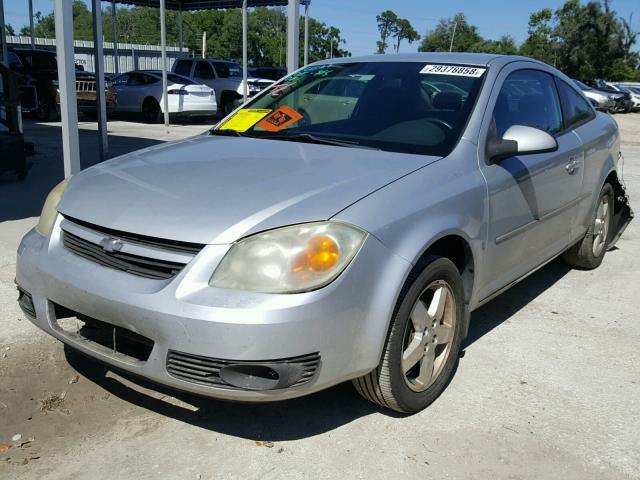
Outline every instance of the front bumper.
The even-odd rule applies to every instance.
[[[167,280],[151,280],[104,267],[68,251],[60,242],[60,215],[49,240],[33,230],[24,237],[18,251],[16,280],[20,288],[31,295],[36,317],[27,315],[34,324],[58,339],[92,357],[155,382],[186,391],[223,399],[247,401],[273,401],[305,395],[364,374],[377,366],[395,301],[410,264],[389,251],[375,237],[369,236],[355,259],[337,280],[324,288],[311,292],[287,295],[263,294],[213,288],[208,285],[209,277],[228,249],[229,245],[207,245],[177,276]],[[233,361],[262,362],[319,353],[320,363],[312,379],[301,386],[258,391],[203,385],[175,377],[166,370],[169,351]],[[56,304],[153,340],[153,347],[147,361],[139,361],[68,334],[56,326]]]

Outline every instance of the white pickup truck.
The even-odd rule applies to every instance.
[[[217,103],[222,112],[226,114],[231,112],[238,105],[242,98],[244,90],[242,68],[238,63],[217,59],[207,58],[203,59],[191,58],[180,58],[173,64],[172,72],[189,77],[202,84],[209,86],[215,90]],[[273,80],[248,77],[248,96],[252,96],[275,82]]]

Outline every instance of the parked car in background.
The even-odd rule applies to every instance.
[[[632,111],[636,112],[640,110],[640,88],[635,87],[635,88],[620,84],[610,84],[612,88],[613,88],[621,92],[625,92],[631,94],[631,100],[633,104]]]
[[[423,409],[438,397],[454,376],[472,312],[558,256],[579,269],[596,269],[633,217],[617,168],[621,140],[616,122],[607,114],[596,112],[568,77],[548,65],[521,57],[462,53],[423,53],[336,59],[307,66],[218,123],[208,134],[158,145],[100,163],[62,182],[48,195],[37,227],[25,235],[18,249],[16,272],[20,306],[33,324],[88,356],[157,383],[210,397],[247,402],[268,402],[306,395],[351,379],[360,395],[383,407],[410,414]],[[304,116],[299,112],[303,104],[310,113],[325,91],[353,106],[348,118],[338,108]],[[457,88],[444,88],[432,98],[421,85],[441,81]],[[583,289],[569,292],[573,301],[593,293]],[[493,381],[493,372],[482,373],[483,381]]]
[[[248,73],[254,78],[259,78],[268,79],[276,81],[283,77],[287,75],[287,69],[283,67],[252,67],[248,69]]]
[[[162,75],[161,71],[153,70],[142,70],[128,72],[112,78],[111,83],[118,95],[118,103],[115,111],[121,113],[142,113],[145,120],[150,123],[156,123],[161,121],[164,111]],[[167,73],[168,85],[167,94],[169,114],[173,116],[196,117],[205,117],[214,116],[217,112],[217,105],[215,91],[206,85],[199,84],[189,78],[173,73]]]
[[[577,85],[585,96],[596,109],[612,113],[615,113],[617,106],[617,99],[623,98],[619,95],[597,90],[589,86],[578,80],[573,79],[574,84]]]
[[[20,61],[20,63],[11,63],[11,69],[24,77],[25,84],[35,87],[37,98],[37,114],[39,119],[49,121],[58,119],[60,112],[60,103],[56,55],[53,51],[38,49],[16,48],[11,50]],[[95,116],[97,112],[96,95],[96,82],[94,73],[86,72],[77,67],[75,72],[76,80],[76,90],[78,111],[89,116]],[[117,95],[114,89],[107,85],[105,89],[105,94],[107,114],[112,112],[117,103]]]
[[[236,108],[243,98],[244,88],[242,67],[238,63],[217,59],[180,58],[173,64],[172,72],[194,79],[197,82],[208,86],[215,90],[217,103],[220,110],[227,114]],[[275,82],[268,79],[249,77],[247,81],[249,96],[253,96]]]
[[[608,84],[606,81],[599,79],[587,79],[582,81],[587,85],[600,91],[615,95],[616,103],[615,111],[611,113],[629,113],[633,108],[633,102],[630,94],[626,92],[622,92]]]

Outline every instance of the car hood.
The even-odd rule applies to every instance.
[[[59,206],[59,211],[64,215],[108,228],[161,238],[197,243],[220,244],[230,243],[248,234],[280,226],[327,219],[377,189],[439,158],[363,149],[273,140],[202,136],[155,146],[128,154],[90,168],[75,176],[70,183]]]

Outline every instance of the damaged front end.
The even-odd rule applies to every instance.
[[[612,237],[608,245],[608,250],[612,249],[631,221],[634,217],[634,213],[630,205],[630,201],[624,185],[615,176],[614,187],[614,213],[611,226],[612,230]]]

